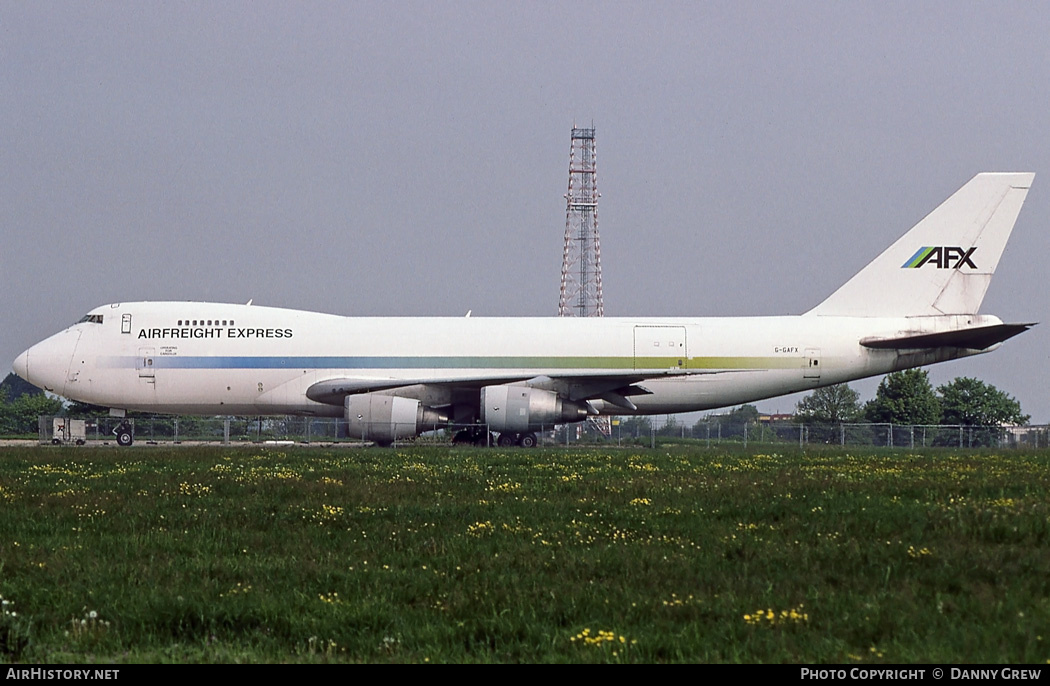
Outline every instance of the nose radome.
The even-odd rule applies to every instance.
[[[29,354],[29,350],[26,350],[19,355],[15,360],[13,364],[13,372],[22,379],[28,381],[29,371],[28,372]]]
[[[14,372],[30,383],[49,392],[64,395],[69,369],[81,332],[73,327],[56,334],[33,346],[19,356],[14,363]]]

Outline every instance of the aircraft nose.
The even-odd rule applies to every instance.
[[[29,350],[26,350],[19,355],[15,360],[13,364],[13,372],[22,379],[28,381],[29,375]]]
[[[78,330],[71,328],[52,336],[31,347],[16,358],[13,367],[16,374],[32,384],[47,391],[63,395],[68,381],[72,360],[80,335]]]

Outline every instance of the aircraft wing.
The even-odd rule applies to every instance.
[[[865,338],[860,341],[861,345],[875,349],[919,349],[943,347],[951,347],[978,350],[984,350],[1026,331],[1036,323],[1024,323],[1022,324],[1002,324],[935,333],[925,333],[909,334],[887,338]]]
[[[309,399],[325,404],[342,405],[346,396],[420,385],[437,386],[451,386],[459,388],[479,388],[492,385],[516,384],[556,391],[571,400],[602,399],[627,409],[637,409],[628,397],[634,395],[647,395],[651,392],[638,384],[648,380],[703,375],[733,373],[747,370],[676,369],[635,370],[627,372],[620,370],[594,370],[585,374],[543,375],[522,374],[502,376],[472,376],[433,378],[340,377],[319,381],[308,388],[306,394]]]

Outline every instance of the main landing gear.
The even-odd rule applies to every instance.
[[[502,447],[519,446],[525,448],[534,448],[538,443],[538,439],[535,433],[530,432],[522,433],[503,432],[500,435],[498,444]]]
[[[523,433],[501,432],[498,436],[494,433],[488,433],[482,428],[463,429],[456,433],[452,441],[453,445],[470,445],[478,447],[492,446],[509,447],[518,446],[526,448],[534,448],[538,443],[538,439],[535,433],[529,432]]]
[[[454,436],[452,442],[453,446],[462,446],[467,445],[476,447],[497,446],[497,434],[487,432],[481,427],[459,430]]]

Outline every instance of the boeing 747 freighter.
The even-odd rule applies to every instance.
[[[799,316],[648,318],[355,318],[260,306],[188,302],[135,302],[104,305],[88,312],[80,321],[25,351],[14,362],[14,372],[24,379],[62,397],[111,408],[116,417],[129,410],[198,415],[273,415],[346,416],[350,433],[384,445],[451,422],[473,424],[481,431],[498,432],[500,444],[536,445],[536,432],[555,423],[579,422],[592,415],[664,414],[718,408],[988,352],[1033,324],[1009,324],[978,310],[1033,179],[1032,173],[983,173],[976,176],[823,302]],[[129,445],[134,438],[125,427],[117,442]]]

